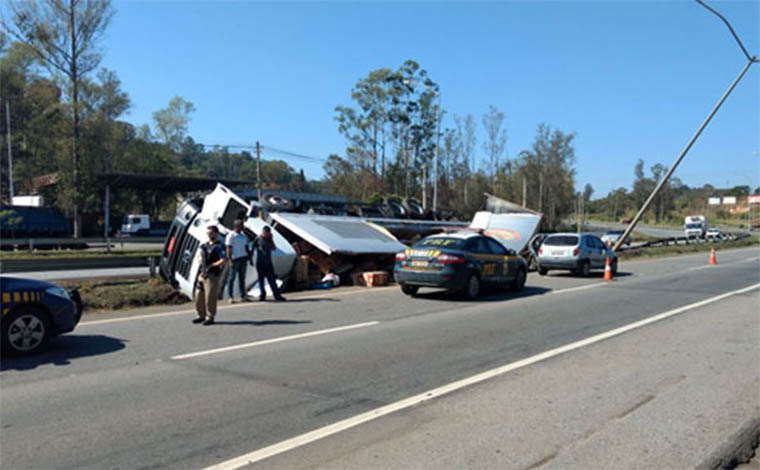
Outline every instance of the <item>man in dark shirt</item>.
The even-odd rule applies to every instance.
[[[198,254],[200,267],[195,296],[197,316],[192,323],[203,323],[203,325],[213,325],[217,309],[217,302],[219,290],[219,283],[223,266],[226,261],[226,255],[224,247],[219,240],[218,227],[211,225],[207,229],[208,242],[201,245]]]
[[[256,255],[256,265],[260,290],[259,300],[263,302],[266,298],[266,293],[264,280],[267,280],[277,301],[284,301],[285,299],[280,293],[277,287],[274,269],[272,261],[272,251],[276,249],[270,227],[266,225],[259,236],[255,239],[254,244]]]

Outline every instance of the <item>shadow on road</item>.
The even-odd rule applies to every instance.
[[[535,287],[527,286],[518,292],[491,290],[486,290],[481,296],[474,300],[469,302],[475,303],[480,302],[494,302],[533,296],[543,294],[551,291],[551,289],[540,287]],[[421,299],[449,301],[454,300],[465,300],[460,293],[442,290],[419,293],[415,296]]]
[[[42,365],[50,364],[58,366],[69,365],[73,359],[99,355],[111,353],[125,348],[128,341],[103,335],[75,335],[65,334],[53,339],[45,350],[35,355],[19,357],[3,357],[0,361],[0,371],[11,370],[30,370]]]
[[[302,320],[267,320],[255,321],[251,320],[235,321],[222,321],[216,320],[214,325],[245,325],[258,326],[281,325],[287,325],[300,324],[313,323],[308,320],[300,321]]]
[[[294,298],[288,297],[285,302],[279,302],[272,300],[268,299],[263,302],[270,303],[280,303],[285,305],[294,303],[315,302],[340,302],[340,299],[330,298]],[[262,303],[258,300],[252,303]]]

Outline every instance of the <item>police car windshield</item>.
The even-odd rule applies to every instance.
[[[544,245],[553,246],[574,246],[578,244],[578,237],[571,235],[567,235],[565,236],[550,236],[544,241]]]
[[[441,248],[460,249],[464,246],[465,240],[460,238],[440,237],[429,237],[421,240],[414,244],[413,248],[432,248],[434,247]]]

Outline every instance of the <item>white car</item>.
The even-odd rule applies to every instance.
[[[713,227],[711,228],[710,228],[706,231],[705,238],[709,238],[716,239],[722,238],[722,234],[719,229]]]
[[[600,239],[608,246],[614,245],[624,234],[624,230],[608,230]],[[632,237],[628,236],[625,242],[626,245],[630,245]]]

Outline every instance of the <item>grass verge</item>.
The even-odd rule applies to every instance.
[[[718,251],[727,249],[742,248],[760,245],[760,237],[754,236],[738,240],[710,243],[706,243],[659,247],[652,247],[637,249],[626,250],[618,253],[618,258],[622,261],[636,259],[642,259],[672,256],[674,255],[707,252],[714,248]]]
[[[59,281],[58,284],[67,288],[77,288],[81,295],[86,312],[115,310],[158,305],[174,305],[186,303],[187,299],[168,284],[159,278],[139,279],[123,279],[79,280]]]

